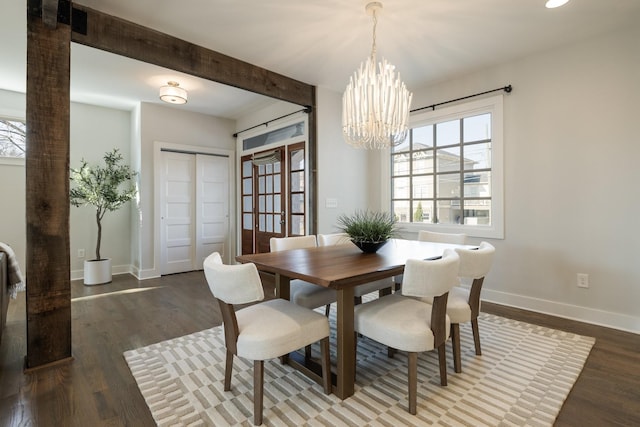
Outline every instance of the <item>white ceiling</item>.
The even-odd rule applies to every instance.
[[[410,90],[561,45],[570,43],[640,22],[640,0],[574,0],[559,9],[545,9],[543,0],[387,0],[379,17],[377,36],[378,56],[387,58],[397,69]],[[126,19],[310,84],[342,92],[351,74],[371,52],[372,20],[364,11],[367,0],[81,0],[80,4]],[[160,103],[157,89],[169,80],[176,80],[189,91],[189,103],[181,108],[233,119],[273,101],[267,98],[172,71],[74,44],[72,48],[71,96],[74,101],[127,109],[139,101]],[[26,25],[26,0],[4,1],[0,24],[0,88],[25,92]]]

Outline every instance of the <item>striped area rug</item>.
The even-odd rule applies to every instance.
[[[448,386],[440,387],[436,352],[421,354],[418,364],[418,401],[417,416],[407,413],[407,356],[399,351],[393,359],[388,359],[386,347],[366,338],[358,339],[356,390],[354,396],[342,401],[333,395],[324,395],[321,387],[297,371],[274,360],[265,362],[264,426],[422,426],[433,425],[456,426],[552,426],[566,397],[580,373],[594,343],[594,339],[482,313],[479,319],[483,354],[475,357],[470,325],[461,325],[462,355],[463,372],[457,375],[452,368],[450,343],[447,347],[448,369]],[[223,392],[225,350],[223,328],[217,327],[123,353],[158,426],[202,426],[253,425],[252,363],[235,357],[231,391]]]

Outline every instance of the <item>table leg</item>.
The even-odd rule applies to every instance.
[[[290,278],[282,275],[276,272],[275,277],[275,284],[276,298],[280,298],[288,300],[290,299]]]
[[[346,399],[354,394],[355,370],[354,311],[354,287],[349,287],[337,291],[337,381],[335,393],[340,399]]]
[[[275,277],[275,290],[276,298],[280,298],[288,300],[290,299],[290,278],[282,275],[276,272]],[[281,364],[287,364],[289,357],[288,355],[284,355],[280,357]]]

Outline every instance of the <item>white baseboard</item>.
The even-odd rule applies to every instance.
[[[616,329],[634,333],[640,334],[640,317],[611,312],[541,299],[497,291],[485,288],[482,289],[482,300],[485,301],[555,316],[587,323]]]
[[[155,270],[157,269],[149,269],[143,270],[135,268],[132,267],[131,274],[135,276],[138,280],[144,280],[149,279],[158,278],[161,276],[158,271]]]
[[[482,293],[482,300],[489,302],[532,311],[587,323],[616,329],[633,333],[640,334],[640,317],[632,316],[585,307],[562,303],[483,288]],[[159,273],[154,269],[141,270],[129,265],[113,266],[113,275],[129,273],[135,276],[138,280],[142,280],[160,277]],[[78,280],[83,279],[83,270],[73,270],[71,274],[71,280]]]
[[[132,274],[141,281],[142,279],[140,276],[136,274],[137,270],[131,265],[113,265],[112,268],[112,275],[128,274]],[[72,270],[70,273],[70,280],[84,280],[84,272],[81,268],[80,270]],[[144,278],[160,277],[158,276],[149,276]],[[153,271],[152,269],[148,271]]]

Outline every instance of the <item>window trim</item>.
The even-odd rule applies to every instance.
[[[504,239],[504,147],[503,130],[504,126],[503,107],[503,95],[497,95],[435,110],[417,113],[410,117],[410,127],[423,126],[474,115],[485,113],[492,113],[492,161],[491,170],[492,214],[492,225],[486,225],[406,223],[399,223],[401,232],[414,234],[421,230],[427,230],[448,233],[464,233],[470,237],[500,239]],[[386,211],[391,211],[391,150],[387,149],[380,157],[381,183],[381,206]]]

